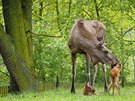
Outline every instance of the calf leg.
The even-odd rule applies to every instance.
[[[115,87],[114,80],[113,81],[113,94],[114,96],[114,91]]]
[[[115,84],[117,90],[119,95],[120,95],[120,91],[119,86],[118,84]]]
[[[102,64],[102,66],[104,74],[104,91],[107,92],[108,92],[108,87],[107,83],[106,70],[106,65],[104,64]]]
[[[72,62],[72,80],[71,93],[75,93],[75,84],[74,84],[76,73],[76,54],[71,53],[73,54],[71,54]]]
[[[120,89],[120,85],[118,83],[118,92],[120,96],[121,94]]]
[[[120,90],[119,81],[117,77],[116,80],[115,85],[118,91],[119,96],[120,94]]]
[[[91,83],[92,87],[94,87],[95,81],[95,80],[97,73],[98,65],[95,65],[93,70],[93,74]]]
[[[108,94],[109,94],[111,89],[113,85],[111,83],[108,90]]]
[[[113,82],[111,76],[110,79],[110,85],[108,90],[108,94],[109,94],[111,89],[113,85]]]
[[[86,70],[87,82],[90,82],[90,54],[86,53],[85,57],[86,55]]]

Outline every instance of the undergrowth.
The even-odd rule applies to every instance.
[[[34,93],[26,92],[18,94],[10,94],[3,96],[0,97],[0,101],[135,101],[135,86],[127,86],[123,88],[121,88],[121,95],[119,96],[117,91],[115,88],[115,95],[109,94],[111,95],[109,95],[105,93],[104,94],[104,90],[103,87],[99,86],[95,86],[96,91],[96,95],[92,96],[85,96],[82,94],[83,88],[84,87],[77,87],[76,90],[76,94],[71,94],[70,92],[70,88],[62,88],[54,89],[42,92]]]

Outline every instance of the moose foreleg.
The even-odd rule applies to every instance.
[[[98,66],[97,63],[94,67],[92,79],[91,83],[92,87],[94,87],[95,81],[95,80],[97,73]]]
[[[104,74],[104,91],[107,92],[108,92],[108,87],[107,83],[106,70],[106,65],[104,64],[102,64],[102,66]]]
[[[76,73],[76,54],[71,53],[72,63],[72,80],[71,93],[75,93],[75,84],[74,84]]]
[[[91,83],[90,82],[90,54],[86,53],[86,70],[87,82]]]

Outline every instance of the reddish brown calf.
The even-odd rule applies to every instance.
[[[83,95],[95,95],[95,91],[92,87],[89,82],[85,84],[83,91]]]
[[[108,92],[109,93],[111,88],[113,87],[113,96],[114,94],[114,87],[116,87],[118,91],[119,96],[120,95],[120,91],[119,78],[120,73],[122,68],[121,64],[118,64],[112,68],[110,72],[110,86]]]

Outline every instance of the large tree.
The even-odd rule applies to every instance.
[[[32,38],[29,32],[29,30],[32,30],[32,10],[31,8],[32,4],[32,0],[2,0],[3,12],[4,19],[5,25],[5,29],[6,33],[4,33],[3,29],[1,27],[1,32],[0,30],[1,37],[5,38],[5,40],[0,39],[1,43],[1,50],[0,52],[6,65],[7,69],[8,70],[10,74],[11,84],[11,89],[14,90],[21,91],[29,89],[35,90],[36,86],[35,88],[36,83],[32,72],[33,63],[32,58]],[[5,35],[4,34],[8,34],[9,36]]]

